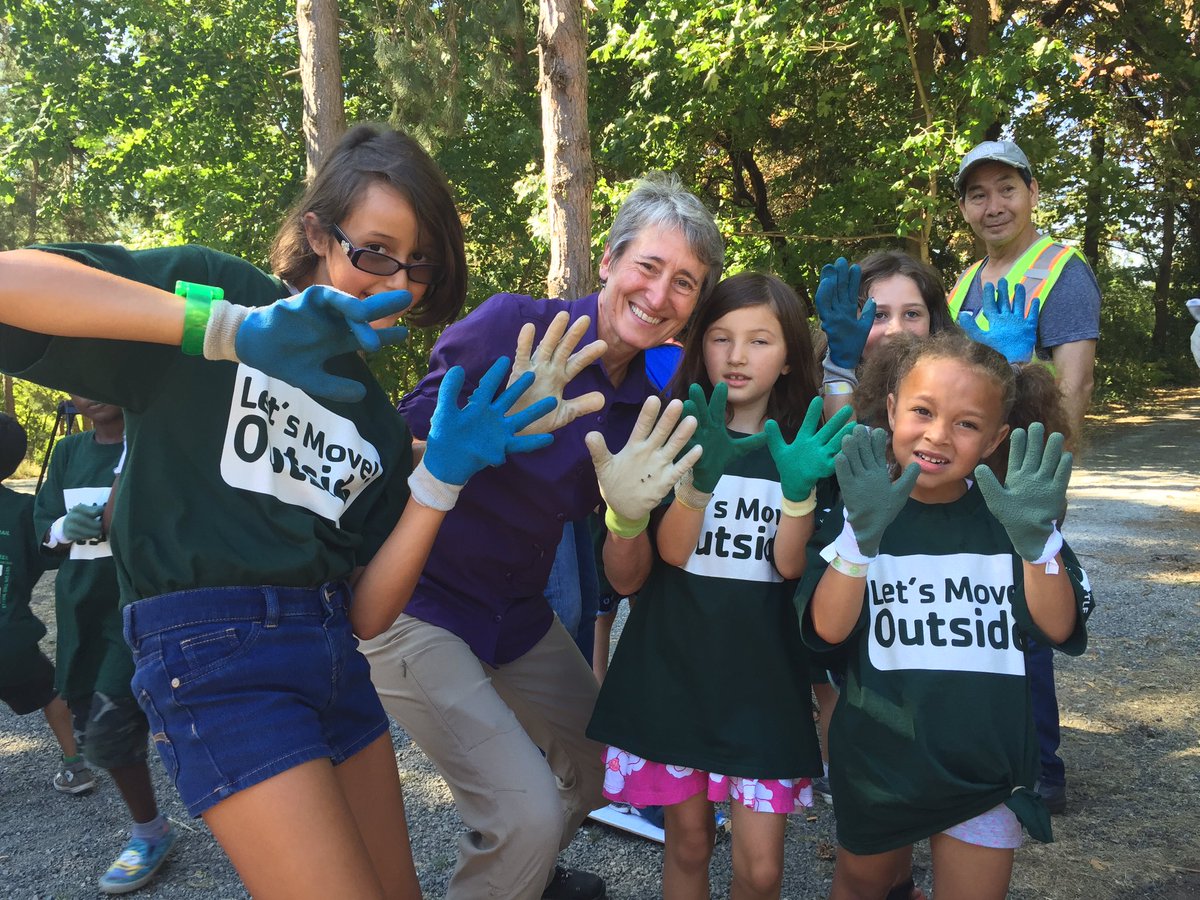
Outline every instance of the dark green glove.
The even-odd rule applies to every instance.
[[[854,415],[851,406],[843,407],[818,431],[823,405],[822,398],[816,397],[811,401],[805,418],[794,439],[790,444],[786,442],[775,420],[768,420],[765,427],[767,445],[779,473],[784,497],[793,502],[803,501],[808,497],[819,479],[827,477],[834,472],[834,461],[844,438],[854,430],[855,423],[847,421]]]
[[[72,542],[83,542],[100,537],[103,531],[101,518],[105,504],[86,504],[82,503],[74,506],[66,514],[63,519],[62,531],[63,537]]]
[[[911,463],[894,483],[891,479],[886,454],[888,435],[884,429],[870,429],[864,426],[856,429],[842,441],[842,451],[836,456],[835,466],[845,508],[848,526],[834,543],[838,555],[852,563],[867,563],[877,555],[883,534],[905,504],[921,472],[917,463]]]
[[[1017,553],[1026,561],[1042,564],[1053,558],[1061,548],[1062,540],[1055,523],[1065,510],[1067,489],[1072,467],[1072,453],[1063,451],[1064,436],[1056,432],[1044,440],[1045,426],[1038,421],[1030,425],[1028,431],[1017,429],[1012,432],[1006,481],[1002,487],[993,472],[984,464],[975,469],[976,480],[989,510],[1004,527]]]
[[[684,416],[694,416],[697,421],[697,428],[688,445],[688,450],[697,445],[703,446],[703,454],[692,468],[692,485],[699,492],[711,494],[728,465],[752,450],[762,447],[767,439],[765,432],[735,439],[728,434],[725,412],[728,388],[723,381],[714,387],[711,399],[706,401],[703,390],[697,383],[689,387],[689,398],[684,404]]]

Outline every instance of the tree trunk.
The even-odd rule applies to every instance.
[[[1090,162],[1088,178],[1085,192],[1086,198],[1083,244],[1083,253],[1093,268],[1098,267],[1100,251],[1100,243],[1104,227],[1103,192],[1103,166],[1106,150],[1104,128],[1098,123],[1093,125],[1090,147]]]
[[[4,405],[4,411],[10,416],[15,416],[15,402],[13,377],[6,374],[3,377]]]
[[[344,99],[338,42],[338,9],[336,0],[297,0],[296,13],[300,54],[300,70],[303,93],[303,130],[305,138],[307,161],[307,177],[311,180],[320,164],[346,129]]]
[[[547,282],[548,296],[573,298],[585,295],[592,285],[591,234],[591,200],[593,180],[587,113],[586,36],[581,0],[540,0],[538,37],[539,57],[539,89],[541,97],[544,168],[547,185],[550,250],[550,265]]]
[[[1162,249],[1157,269],[1153,304],[1154,308],[1154,323],[1152,335],[1152,347],[1157,354],[1165,353],[1168,332],[1172,324],[1172,318],[1170,310],[1170,292],[1173,264],[1173,256],[1176,239],[1175,216],[1175,202],[1172,196],[1171,185],[1167,183],[1162,206]]]

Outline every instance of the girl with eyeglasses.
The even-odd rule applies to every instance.
[[[550,436],[514,436],[556,404],[550,397],[511,413],[533,376],[527,373],[506,389],[507,361],[499,360],[462,407],[462,371],[446,374],[423,460],[413,469],[410,433],[359,354],[403,338],[397,315],[418,326],[450,322],[464,302],[466,270],[460,221],[444,177],[422,147],[402,133],[362,124],[346,133],[286,219],[271,252],[274,276],[229,255],[194,245],[133,252],[114,245],[61,244],[0,253],[0,366],[15,375],[124,407],[128,425],[128,455],[117,491],[111,534],[120,582],[125,634],[137,662],[132,686],[166,769],[191,814],[205,819],[255,898],[418,897],[389,726],[356,643],[389,625],[407,602],[441,522],[468,476],[491,462],[550,443]],[[151,849],[136,864],[156,869],[166,855]]]

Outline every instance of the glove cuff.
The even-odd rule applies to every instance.
[[[608,531],[620,538],[629,539],[637,537],[647,528],[650,517],[649,513],[640,519],[634,520],[622,516],[610,507],[605,512],[605,524]]]
[[[249,307],[233,304],[224,300],[216,300],[211,303],[208,322],[204,332],[203,355],[208,360],[228,360],[240,362],[236,352],[236,338],[238,331],[250,311]]]
[[[858,379],[854,369],[840,366],[833,362],[829,351],[827,350],[822,362],[824,390],[826,394],[835,394],[850,393],[858,384]],[[844,388],[829,388],[830,384],[844,383],[849,386],[848,390]]]
[[[71,542],[67,540],[63,532],[64,523],[66,518],[65,515],[55,520],[51,525],[48,531],[48,535],[43,545],[52,549]]]
[[[688,468],[682,475],[676,485],[674,491],[675,500],[687,507],[694,510],[701,510],[705,509],[713,496],[711,492],[704,492],[694,486],[692,469]]]
[[[1059,567],[1055,559],[1063,547],[1064,539],[1055,522],[1054,522],[1041,554],[1037,559],[1028,561],[1033,565],[1044,565],[1047,575],[1053,575],[1058,573]]]
[[[455,505],[462,486],[450,484],[439,479],[430,472],[423,458],[408,477],[408,484],[412,498],[425,507],[445,512],[450,511]]]
[[[856,536],[850,523],[847,518],[844,524],[843,530],[833,542],[820,552],[821,557],[827,561],[831,561],[835,555],[848,562],[859,565],[869,565],[876,557],[876,553],[868,554],[860,547]]]
[[[795,517],[802,517],[811,514],[815,509],[817,504],[816,497],[816,491],[814,487],[804,500],[796,501],[789,500],[786,496],[782,498],[781,510],[784,515]]]

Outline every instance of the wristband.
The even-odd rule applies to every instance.
[[[816,491],[814,487],[808,497],[800,501],[791,501],[786,496],[782,498],[781,510],[784,515],[795,517],[802,517],[813,513],[816,507]]]
[[[423,506],[443,512],[449,512],[455,505],[462,486],[450,484],[439,479],[430,472],[423,458],[413,470],[408,479],[411,498]]]
[[[632,539],[644,532],[648,525],[650,517],[649,512],[639,520],[632,520],[622,516],[610,507],[606,509],[604,520],[607,530],[618,537],[625,539]]]
[[[690,509],[697,511],[701,511],[705,509],[712,497],[712,493],[702,491],[694,487],[692,469],[688,468],[681,477],[674,488],[674,497],[677,502]]]
[[[865,578],[869,570],[869,564],[862,564],[856,563],[846,560],[839,555],[835,554],[829,562],[831,567],[836,571],[850,577],[859,578]]]
[[[822,396],[840,396],[853,394],[855,389],[854,385],[846,381],[827,381],[822,384]]]
[[[205,335],[211,312],[212,302],[223,299],[223,290],[217,287],[193,283],[181,280],[176,282],[175,291],[177,295],[185,298],[184,319],[181,347],[183,353],[194,356],[202,355],[205,345]]]

